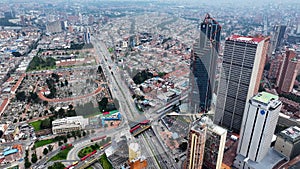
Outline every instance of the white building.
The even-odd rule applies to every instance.
[[[60,119],[59,119],[52,121],[52,130],[53,134],[64,133],[65,133],[69,132],[83,129],[89,124],[88,119],[84,118],[82,117],[84,116],[76,116],[72,117],[68,117]]]
[[[278,96],[265,92],[261,92],[256,95],[250,99],[246,106],[242,123],[240,137],[239,145],[237,151],[238,156],[236,157],[236,161],[234,162],[234,166],[240,169],[253,169],[258,167],[267,166],[272,168],[272,165],[276,165],[276,159],[280,160],[277,154],[272,151],[270,151],[270,147],[272,139],[278,119],[280,111],[282,104]],[[275,160],[270,165],[266,159],[267,156]]]

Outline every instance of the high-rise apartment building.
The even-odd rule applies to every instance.
[[[85,45],[86,44],[90,44],[90,28],[86,27],[88,28],[84,28],[84,36],[83,34],[84,38],[83,36],[84,40]]]
[[[270,62],[271,62],[269,71],[268,72],[268,78],[274,80],[278,78],[280,72],[281,66],[283,62],[283,55],[285,54],[280,53],[276,53],[274,57]]]
[[[207,126],[206,139],[205,143],[204,158],[203,164],[204,168],[213,169],[221,169],[226,140],[227,132],[227,130],[217,125],[213,124],[213,122],[207,117],[202,117],[201,119],[202,123],[206,124]]]
[[[267,164],[265,160],[263,160],[266,156],[270,157],[269,152],[272,139],[276,126],[278,120],[279,114],[282,104],[278,96],[265,92],[261,92],[251,98],[247,104],[244,114],[240,135],[239,145],[237,151],[238,155],[234,164],[234,166],[240,169],[257,168]]]
[[[190,95],[190,104],[191,112],[196,113],[202,111],[206,111],[210,110],[212,99],[213,93],[216,93],[215,88],[215,80],[218,54],[220,42],[220,37],[221,27],[208,13],[203,21],[200,25],[200,34],[199,38],[195,45],[194,43],[191,59],[191,71],[190,86],[191,90]]]
[[[277,79],[276,84],[280,93],[282,92],[287,93],[291,92],[293,88],[295,80],[298,74],[298,71],[300,67],[300,61],[297,57],[297,56],[296,52],[292,49],[287,49],[287,50],[283,57],[283,62],[281,65]]]
[[[201,124],[197,122],[194,123],[189,132],[189,139],[187,153],[187,159],[186,163],[187,169],[201,169],[203,164],[204,151],[205,147],[206,135],[207,127],[205,124]]]
[[[226,39],[224,53],[223,57],[222,72],[219,88],[217,100],[216,110],[214,119],[214,123],[222,126],[228,129],[236,132],[240,131],[244,110],[247,102],[252,96],[258,93],[261,77],[262,77],[268,49],[269,39],[268,37],[245,37],[237,35],[233,35]]]

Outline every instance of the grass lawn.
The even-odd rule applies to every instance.
[[[110,163],[107,158],[106,154],[102,154],[104,155],[101,155],[99,161],[103,168],[106,169],[113,169],[112,165]]]
[[[35,121],[30,123],[29,124],[33,126],[35,131],[37,131],[41,130],[40,127],[42,121],[41,120],[37,120],[39,121]]]
[[[70,148],[67,148],[61,151],[56,155],[50,159],[50,161],[65,160],[66,159],[69,152],[73,147],[68,147]]]
[[[36,148],[39,147],[49,144],[55,142],[53,139],[46,139],[48,140],[43,140],[37,141],[35,142],[35,146]]]
[[[83,157],[88,154],[92,152],[94,150],[90,147],[86,147],[82,149],[81,149],[78,154],[78,157],[82,158]]]
[[[83,115],[84,119],[85,118],[93,117],[97,115],[102,114],[101,112],[94,112],[96,113],[88,114]]]

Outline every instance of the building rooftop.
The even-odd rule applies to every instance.
[[[263,103],[267,105],[274,100],[278,100],[279,97],[273,94],[265,92],[262,92],[258,94],[251,99],[262,103]]]
[[[300,128],[296,126],[292,126],[280,132],[280,136],[281,136],[289,141],[294,142],[299,141],[300,139]]]
[[[233,35],[229,37],[228,40],[238,41],[248,43],[254,43],[256,44],[264,40],[266,38],[262,36],[263,37],[259,37],[243,36],[237,35]]]
[[[255,169],[272,169],[277,164],[283,160],[284,160],[284,157],[282,156],[277,152],[271,148],[270,148],[266,156],[259,162],[255,162],[247,159],[248,158],[241,156],[243,155],[238,154],[236,158],[242,161],[245,161],[250,168]]]

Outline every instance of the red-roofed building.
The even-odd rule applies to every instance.
[[[8,105],[10,101],[7,97],[6,100],[5,98],[0,107],[0,115],[1,117],[3,112],[4,112]]]
[[[23,80],[26,75],[27,74],[22,74],[19,78],[17,82],[13,87],[11,90],[11,93],[14,94],[15,94],[16,91],[19,87]]]
[[[228,40],[238,41],[248,43],[256,43],[256,44],[266,39],[266,37],[261,36],[255,37],[249,36],[233,35],[229,37]]]

